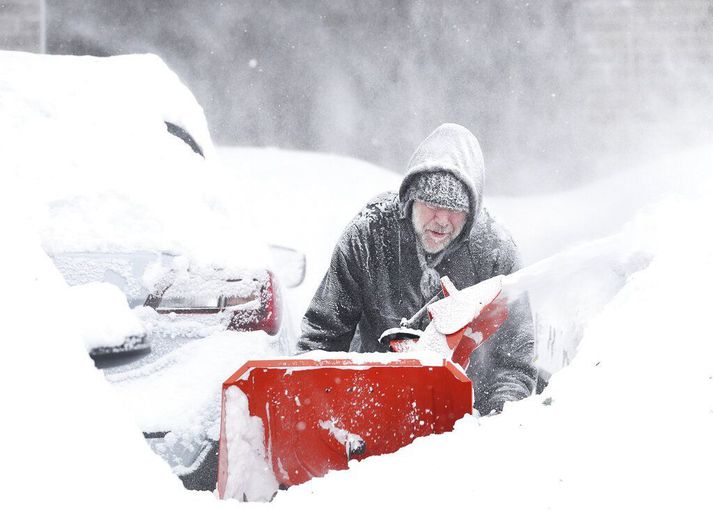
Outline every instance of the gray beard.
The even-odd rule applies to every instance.
[[[444,250],[451,244],[458,234],[449,233],[449,239],[445,240],[443,245],[439,245],[437,249],[433,250],[429,249],[425,241],[426,236],[425,229],[420,229],[412,223],[413,227],[418,239],[419,243],[425,252],[432,255],[440,252]],[[437,229],[441,229],[440,225]]]

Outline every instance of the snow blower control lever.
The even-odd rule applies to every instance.
[[[393,351],[401,353],[419,349],[432,350],[460,365],[464,370],[468,368],[471,353],[494,333],[508,316],[507,298],[503,291],[502,277],[498,276],[488,280],[459,291],[446,276],[441,279],[442,292],[435,296],[408,320],[402,320],[400,327],[389,329],[380,336],[381,347],[387,346]],[[424,314],[426,311],[431,321],[426,330],[422,331],[412,328]]]

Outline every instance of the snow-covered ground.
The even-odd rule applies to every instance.
[[[713,285],[713,251],[704,223],[713,216],[713,146],[658,158],[601,183],[547,197],[491,199],[491,205],[513,230],[530,265],[517,278],[520,285],[537,285],[536,300],[553,312],[564,303],[569,309],[557,321],[572,316],[583,339],[571,364],[554,375],[544,394],[507,406],[501,416],[462,419],[452,433],[419,439],[399,452],[352,463],[351,468],[278,493],[272,504],[259,506],[216,501],[212,494],[186,491],[165,462],[151,451],[136,426],[152,414],[149,401],[139,413],[126,408],[125,398],[140,393],[111,386],[90,359],[75,319],[71,291],[46,254],[47,247],[65,243],[62,234],[48,229],[53,213],[70,221],[77,211],[71,199],[92,207],[99,221],[136,242],[152,243],[144,234],[133,234],[121,221],[141,219],[128,211],[115,212],[120,157],[87,147],[98,171],[84,180],[62,180],[70,169],[52,161],[62,142],[43,140],[43,126],[24,123],[24,113],[34,106],[6,93],[5,72],[0,78],[0,108],[18,116],[0,119],[0,140],[12,143],[22,134],[27,147],[7,147],[0,177],[0,214],[3,220],[3,252],[0,262],[4,340],[0,371],[2,393],[3,493],[0,503],[4,511],[34,512],[66,505],[78,510],[191,512],[261,508],[277,512],[382,509],[391,507],[419,512],[449,508],[495,512],[712,511],[713,501],[708,490],[713,448],[713,351],[707,334],[709,298]],[[340,229],[371,195],[397,185],[399,177],[357,160],[269,149],[230,149],[217,155],[232,161],[220,183],[250,214],[239,225],[275,226],[275,243],[288,244],[308,254],[308,280],[290,297],[296,306],[304,306],[325,268]],[[192,199],[177,216],[196,237],[205,232],[204,217],[235,212],[220,191],[198,187],[198,203],[185,187],[178,193]],[[186,374],[224,365],[193,349],[180,360]],[[70,60],[59,62],[54,76],[37,77],[14,91],[40,90],[49,80],[80,69]],[[148,201],[165,182],[147,179],[137,197],[146,214],[160,217]],[[177,391],[155,407],[175,416],[177,395],[206,395],[206,390]],[[215,348],[226,347],[230,335],[211,336]],[[162,242],[184,244],[164,232]],[[185,174],[177,171],[172,178],[177,185]],[[89,241],[93,233],[71,232]],[[51,121],[57,114],[48,108],[44,112]]]

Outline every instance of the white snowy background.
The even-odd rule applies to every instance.
[[[126,219],[144,226],[146,218],[186,229],[183,234],[161,231],[161,244],[191,247],[208,240],[206,226],[242,236],[243,231],[303,250],[309,259],[306,283],[288,294],[296,321],[322,275],[340,229],[370,196],[399,183],[397,174],[345,157],[268,149],[220,148],[210,159],[215,170],[199,177],[171,165],[151,177],[127,162],[127,149],[97,142],[86,125],[99,105],[115,113],[117,135],[136,129],[136,120],[122,117],[122,104],[107,96],[77,98],[70,87],[63,93],[74,100],[68,111],[57,110],[63,75],[91,81],[93,58],[59,59],[1,54],[4,73],[0,77],[1,205],[3,249],[0,270],[4,335],[0,361],[3,508],[9,512],[33,512],[64,507],[76,510],[205,512],[215,510],[325,511],[394,508],[419,512],[448,508],[489,512],[576,512],[659,511],[708,512],[713,508],[709,487],[713,457],[713,354],[708,327],[713,256],[707,227],[712,214],[713,144],[669,155],[648,154],[636,167],[578,189],[544,196],[489,198],[491,207],[512,230],[530,267],[521,272],[522,281],[554,292],[577,291],[565,319],[550,318],[555,325],[572,321],[582,338],[569,365],[555,374],[544,394],[507,406],[501,416],[460,420],[453,433],[422,438],[394,454],[372,458],[281,493],[268,505],[216,501],[212,494],[186,491],[167,465],[144,442],[134,414],[89,358],[76,322],[72,294],[45,251],[79,239],[91,242],[96,234],[77,232],[65,237],[51,228],[78,229],[74,214],[91,212],[102,231],[95,240],[112,239],[133,246],[150,245],[156,241],[126,227]],[[67,144],[51,126],[58,120],[75,120],[84,139],[71,142],[79,163],[94,162],[91,175],[67,157]],[[157,120],[145,118],[138,125],[149,141]],[[123,74],[128,83],[142,61],[128,62]],[[542,297],[543,312],[556,312],[551,294]],[[183,107],[194,102],[188,97],[171,99]],[[139,156],[149,158],[156,148],[138,149]],[[43,98],[45,102],[23,104],[22,98]],[[128,203],[140,210],[117,211]],[[57,225],[57,216],[66,216],[67,223]],[[219,218],[225,226],[209,224]]]

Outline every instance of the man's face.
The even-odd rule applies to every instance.
[[[446,248],[461,232],[465,223],[467,212],[446,209],[414,199],[412,211],[412,222],[415,230],[426,252],[431,253],[436,253]]]

